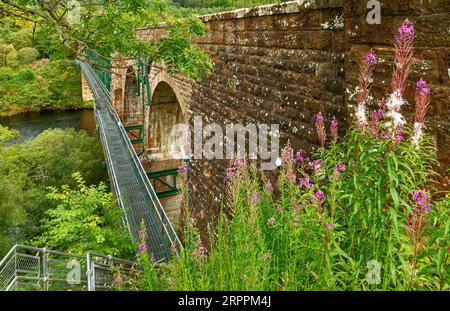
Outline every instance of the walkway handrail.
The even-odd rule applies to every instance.
[[[166,237],[169,241],[173,251],[178,255],[178,249],[182,249],[182,245],[177,235],[158,198],[154,189],[153,188],[130,140],[117,113],[111,104],[110,93],[89,64],[79,61],[80,68],[94,78],[103,91],[107,96],[106,106],[109,112],[119,129],[120,135],[125,143],[137,170],[139,177],[142,181],[148,196],[152,202],[152,206],[158,216],[160,223],[161,223]],[[121,201],[119,186],[113,181],[115,190],[117,191],[118,200],[122,208],[124,207]],[[107,151],[108,149],[105,133],[102,133],[104,143]],[[96,98],[100,98],[97,90],[93,89]],[[108,153],[106,157],[110,158],[112,154]],[[110,173],[114,175],[114,171]],[[127,222],[129,226],[128,219]]]

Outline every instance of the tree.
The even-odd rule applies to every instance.
[[[10,67],[14,67],[18,65],[18,55],[17,51],[12,44],[0,44],[0,67],[6,67],[6,66]]]
[[[126,230],[120,223],[120,212],[115,206],[115,201],[105,184],[101,183],[97,186],[87,186],[84,180],[78,172],[71,175],[77,184],[75,191],[65,184],[60,190],[50,187],[47,197],[57,203],[56,208],[47,211],[43,226],[45,230],[43,234],[34,240],[34,245],[44,246],[66,252],[83,254],[89,251],[94,251],[100,253],[109,254],[120,257],[132,257],[134,247]]]
[[[39,56],[39,52],[34,48],[30,47],[23,47],[25,48],[21,48],[18,52],[18,57],[23,64],[29,64],[36,60]]]
[[[203,51],[194,45],[194,38],[205,34],[205,25],[197,18],[171,19],[170,5],[167,0],[150,1],[144,0],[102,0],[98,1],[86,0],[78,0],[79,6],[74,6],[72,0],[0,0],[0,11],[7,15],[13,16],[51,27],[57,32],[61,41],[78,56],[90,62],[86,54],[87,50],[95,50],[100,57],[107,60],[116,52],[124,58],[137,59],[148,58],[152,61],[165,61],[173,71],[181,71],[184,75],[198,79],[212,68],[212,63]],[[136,37],[135,28],[158,23],[165,20],[169,25],[169,31],[167,37],[163,40],[145,42]]]
[[[54,187],[65,184],[75,188],[76,182],[71,176],[73,172],[79,171],[84,177],[88,185],[95,184],[106,179],[106,172],[102,165],[103,157],[101,146],[94,137],[89,137],[87,133],[83,131],[77,132],[73,130],[52,129],[44,132],[35,138],[24,143],[0,148],[0,181],[5,185],[5,189],[15,189],[17,190],[5,192],[9,199],[0,198],[0,210],[9,209],[12,204],[21,210],[25,216],[18,226],[18,239],[23,242],[41,234],[44,230],[40,223],[47,210],[55,207],[55,202],[46,197],[47,187]],[[10,134],[1,134],[5,131],[0,129],[0,142],[3,137],[15,137]]]

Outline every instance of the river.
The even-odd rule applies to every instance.
[[[9,144],[20,143],[35,137],[47,129],[52,128],[73,128],[76,130],[84,130],[90,134],[88,135],[93,135],[96,127],[93,110],[89,109],[82,109],[80,110],[43,111],[39,112],[25,113],[10,117],[0,117],[0,124],[19,131],[21,135],[17,140],[10,141]]]

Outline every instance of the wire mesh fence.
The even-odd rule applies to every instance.
[[[13,247],[0,263],[0,291],[78,291],[115,290],[114,282],[118,276],[132,278],[140,273],[137,263],[107,255],[92,253],[88,253],[84,256],[54,251],[43,248],[39,248],[18,244]]]

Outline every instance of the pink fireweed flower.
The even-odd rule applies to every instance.
[[[398,35],[395,36],[395,37],[396,42],[400,42],[398,43],[405,41],[413,40],[415,36],[415,31],[414,26],[407,18],[404,23],[398,28]]]
[[[282,159],[284,163],[291,163],[293,160],[293,150],[291,146],[290,145],[286,145],[283,149],[281,155],[281,159]]]
[[[366,110],[367,102],[369,97],[370,89],[372,82],[372,78],[376,63],[376,56],[372,49],[371,49],[369,53],[364,57],[364,61],[360,68],[360,78],[358,92],[356,114],[357,123],[358,127],[363,128],[367,123]]]
[[[424,126],[425,118],[428,106],[430,101],[429,98],[431,91],[427,84],[424,80],[420,79],[416,84],[415,107],[415,114],[414,133],[412,139],[412,144],[418,147],[418,144],[422,135]]]
[[[413,199],[415,202],[415,208],[418,208],[422,210],[427,213],[429,213],[430,207],[430,200],[427,194],[424,190],[419,190],[421,191],[415,191],[413,194]]]
[[[324,119],[321,113],[319,112],[316,116],[316,121],[315,123],[317,134],[318,139],[323,149],[324,145],[325,147],[326,137],[326,132],[324,124]]]
[[[200,244],[198,246],[198,251],[200,255],[204,255],[206,252],[206,247],[204,245]]]
[[[308,176],[304,176],[306,177],[300,179],[299,183],[300,187],[304,187],[304,188],[308,189],[311,187],[310,178]]]
[[[388,102],[389,110],[399,113],[399,108],[404,102],[403,96],[406,85],[407,78],[411,70],[412,56],[413,55],[412,48],[415,35],[415,31],[413,25],[407,18],[404,23],[399,27],[398,34],[395,38],[395,54],[394,69],[391,84],[391,93],[390,104]]]
[[[341,165],[336,165],[334,168],[335,171],[337,172],[341,172],[345,171],[346,167],[346,165],[344,164],[339,164]]]
[[[406,85],[406,82],[411,70],[412,58],[413,53],[412,48],[415,34],[414,27],[407,18],[398,30],[398,34],[395,38],[395,53],[394,68],[391,83],[391,94],[386,104],[388,111],[385,115],[392,120],[392,124],[395,130],[398,126],[403,126],[405,122],[404,116],[400,113],[400,109],[406,102],[403,97]]]
[[[311,163],[311,166],[313,169],[317,169],[321,167],[324,163],[324,161],[322,160],[316,160]]]
[[[178,167],[178,174],[182,174],[186,175],[188,170],[187,165],[188,164],[184,162],[183,164]]]
[[[139,245],[139,249],[138,250],[139,254],[141,254],[146,253],[148,249],[147,250],[147,246],[145,242],[141,242]]]
[[[251,204],[254,205],[257,203],[258,203],[259,199],[259,195],[257,191],[255,191],[252,196],[251,200]]]
[[[265,190],[269,192],[273,191],[273,185],[269,182],[267,182],[265,186]]]
[[[324,201],[325,199],[325,195],[323,191],[322,190],[318,190],[318,191],[314,193],[315,200],[316,199],[320,201]]]
[[[301,167],[304,167],[306,162],[307,160],[308,162],[308,158],[305,154],[303,150],[299,150],[296,154],[294,161],[296,163],[300,163]]]
[[[326,226],[329,230],[332,230],[333,228],[333,224],[331,223],[327,223]]]
[[[371,66],[376,64],[377,62],[377,60],[376,55],[372,49],[371,49],[369,53],[364,57],[364,61],[366,64]]]
[[[372,119],[373,125],[378,125],[378,124],[381,120],[384,114],[384,110],[382,109],[376,109],[378,110],[374,110],[373,113]]]
[[[245,164],[245,161],[242,159],[237,158],[230,162],[230,163],[227,168],[226,173],[226,174],[228,178],[232,178],[236,176],[238,169]]]
[[[335,142],[336,144],[338,137],[338,123],[335,117],[334,116],[330,124],[330,128],[334,144]]]

